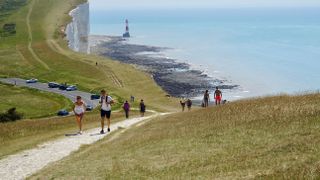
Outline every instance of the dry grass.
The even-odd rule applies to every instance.
[[[216,178],[227,179],[253,178],[278,179],[315,179],[320,178],[320,168],[319,164],[320,154],[320,94],[312,95],[270,97],[252,100],[246,100],[233,103],[220,107],[215,107],[205,110],[198,110],[187,113],[180,113],[154,120],[142,126],[131,129],[123,133],[121,137],[110,141],[106,139],[92,146],[83,148],[71,156],[46,168],[30,179],[40,178],[77,179],[81,178],[86,179],[147,179],[151,178],[160,179],[212,179]]]

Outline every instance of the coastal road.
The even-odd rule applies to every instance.
[[[69,99],[73,102],[75,102],[77,96],[81,96],[83,100],[87,105],[91,105],[94,109],[95,108],[99,105],[99,100],[91,100],[91,94],[86,92],[80,91],[66,91],[60,90],[57,88],[49,88],[47,83],[39,83],[41,82],[33,83],[26,83],[26,80],[18,78],[0,78],[0,82],[2,82],[8,84],[16,85],[16,86],[32,88],[44,91],[55,93],[63,96]]]

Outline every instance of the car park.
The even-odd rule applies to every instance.
[[[49,82],[48,85],[49,88],[58,88],[61,86],[57,83],[53,82]]]
[[[94,94],[91,95],[91,100],[93,100],[100,99],[100,95]]]
[[[73,91],[77,90],[77,87],[73,85],[69,86],[65,89],[68,91]]]
[[[37,83],[38,81],[38,79],[33,78],[25,81],[27,82],[25,83]]]
[[[60,84],[59,87],[60,90],[65,90],[69,87],[65,84]]]
[[[59,110],[57,114],[59,116],[65,116],[69,115],[69,112],[67,110],[63,109],[61,110]]]

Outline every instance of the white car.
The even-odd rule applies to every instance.
[[[26,80],[26,83],[37,83],[38,81],[38,79],[31,78],[33,79]]]
[[[68,91],[73,91],[77,90],[77,87],[73,85],[69,86],[65,89]]]

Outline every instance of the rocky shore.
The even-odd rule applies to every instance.
[[[160,85],[169,95],[177,97],[198,97],[207,89],[212,89],[217,86],[223,89],[232,89],[238,87],[237,85],[230,85],[225,80],[221,80],[210,77],[201,71],[192,69],[189,64],[177,62],[176,60],[164,57],[151,55],[149,54],[157,54],[169,48],[130,44],[129,45],[123,37],[107,36],[90,36],[90,53],[106,56],[124,63],[135,65],[140,69],[150,73],[158,85]]]

